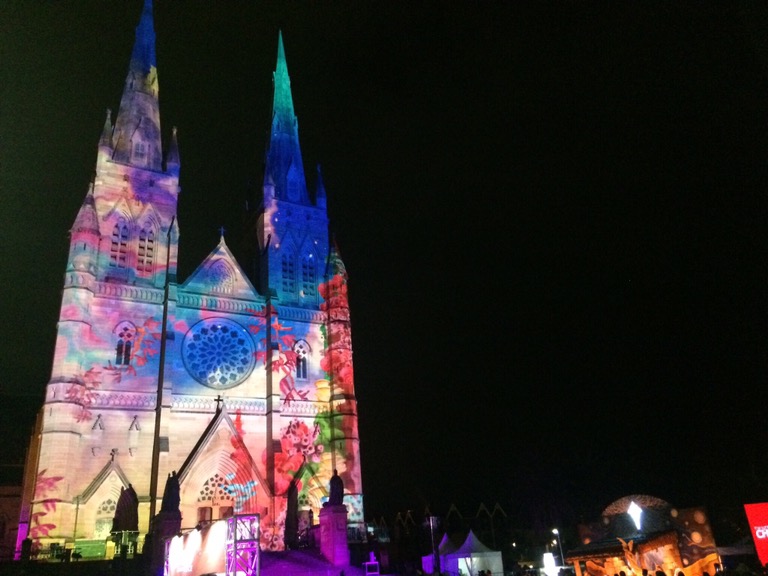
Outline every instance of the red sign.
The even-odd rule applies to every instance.
[[[762,566],[768,565],[768,503],[757,503],[753,504],[745,504],[744,506],[750,527],[755,546]]]

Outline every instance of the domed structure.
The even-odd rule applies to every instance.
[[[581,545],[566,553],[566,560],[573,565],[577,576],[647,576],[652,573],[658,576],[702,576],[715,573],[719,567],[720,561],[706,513],[703,508],[677,509],[661,498],[642,494],[633,494],[617,499],[604,509],[600,519],[594,523],[578,526]]]
[[[664,500],[650,495],[644,495],[636,494],[634,495],[625,496],[614,501],[604,509],[602,516],[607,517],[626,513],[633,502],[644,509],[665,510],[670,508],[670,504]]]

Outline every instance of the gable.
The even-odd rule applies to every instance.
[[[92,480],[80,496],[81,503],[86,504],[92,497],[102,498],[108,495],[119,497],[120,488],[127,488],[129,484],[128,478],[119,465],[111,459]]]
[[[265,495],[269,495],[269,490],[244,442],[240,429],[239,422],[233,422],[225,408],[221,407],[203,433],[179,470],[178,475],[182,490],[182,500],[188,503],[199,499],[199,491],[215,474],[231,489],[233,500],[237,500],[240,506],[244,508],[255,502],[257,490]]]
[[[192,294],[216,296],[227,298],[253,300],[261,299],[259,295],[234,257],[222,237],[218,245],[206,258],[186,281],[179,287],[180,291]]]

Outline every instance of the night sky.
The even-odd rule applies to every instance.
[[[314,189],[315,165],[321,162],[333,232],[348,270],[366,511],[368,518],[405,510],[443,512],[454,502],[466,515],[496,503],[524,523],[533,519],[563,525],[594,519],[613,500],[632,493],[655,495],[681,507],[704,505],[714,513],[739,515],[742,502],[768,500],[768,370],[768,236],[768,7],[763,3],[288,2],[156,0],[155,21],[162,126],[165,142],[176,125],[181,156],[180,281],[217,245],[221,225],[232,248],[241,247],[243,206],[259,193],[269,124],[278,30],[282,29],[308,183]],[[11,464],[19,460],[50,372],[69,231],[89,184],[106,108],[117,110],[143,0],[4,0],[0,5],[0,280],[2,428]]]

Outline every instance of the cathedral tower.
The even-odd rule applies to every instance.
[[[117,116],[108,112],[98,145],[95,174],[72,226],[53,364],[27,463],[19,540],[29,536],[38,547],[53,543],[97,546],[109,536],[120,491],[132,485],[139,497],[139,535],[146,534],[167,477],[174,471],[180,484],[182,527],[190,527],[240,512],[262,514],[262,548],[279,550],[319,515],[334,468],[344,479],[350,534],[357,534],[363,526],[362,493],[346,272],[337,250],[329,245],[326,194],[320,176],[313,196],[307,190],[282,34],[278,38],[271,128],[261,206],[258,218],[259,271],[255,286],[231,253],[224,236],[189,278],[179,283],[176,274],[180,227],[176,216],[179,193],[180,161],[175,127],[163,154],[152,1],[144,1]]]

